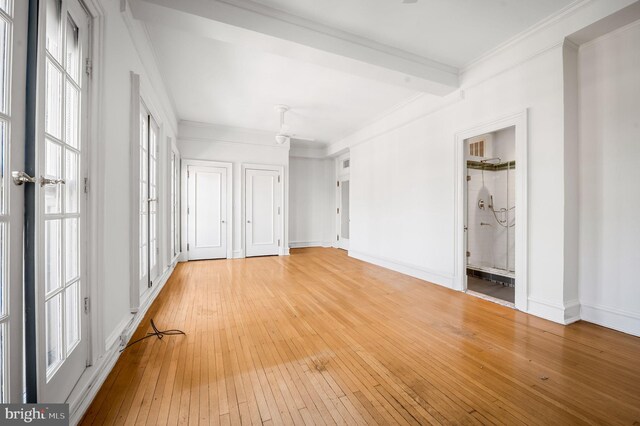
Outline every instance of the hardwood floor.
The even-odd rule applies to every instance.
[[[168,336],[163,339],[148,339],[124,352],[85,415],[82,424],[432,424],[450,423],[543,424],[640,424],[640,339],[584,322],[565,327],[526,314],[353,259],[337,249],[299,249],[284,257],[192,262],[179,265],[133,338],[138,338],[150,330],[149,321],[152,317],[160,329],[179,328],[188,336]]]

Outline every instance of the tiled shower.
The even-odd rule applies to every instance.
[[[513,286],[515,273],[515,181],[517,165],[515,161],[515,128],[511,127],[496,132],[469,139],[466,144],[467,180],[467,262],[468,274],[487,280]]]

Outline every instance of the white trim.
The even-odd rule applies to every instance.
[[[581,302],[581,319],[596,324],[622,332],[640,337],[640,314],[632,312],[588,302]]]
[[[605,41],[610,38],[617,37],[621,35],[625,32],[635,28],[636,26],[640,25],[640,19],[615,29],[591,40],[581,44],[579,46],[573,43],[579,50],[586,49],[596,46],[600,43]]]
[[[290,242],[288,247],[294,249],[297,248],[323,247],[327,248],[332,246],[332,242],[312,241],[310,242]]]
[[[243,249],[236,249],[238,250],[233,250],[233,257],[234,259],[238,259],[245,258],[244,251]]]
[[[490,60],[502,52],[530,37],[534,34],[543,31],[553,24],[572,15],[585,5],[592,2],[592,0],[575,0],[555,13],[547,17],[485,53],[463,66],[460,70],[461,75],[466,73],[471,69],[482,63]]]
[[[130,164],[129,168],[130,174],[130,237],[130,275],[129,298],[130,312],[135,313],[138,309],[140,304],[139,271],[140,263],[139,248],[140,240],[139,223],[140,185],[139,181],[140,169],[140,108],[141,98],[140,75],[131,71],[130,74],[131,83],[129,129],[130,127]]]
[[[187,172],[189,166],[196,166],[225,168],[227,172],[227,179],[226,177],[227,186],[226,190],[227,218],[226,224],[227,242],[226,258],[230,259],[234,257],[233,248],[233,164],[229,162],[224,162],[183,158],[181,161],[181,213],[182,221],[181,219],[182,233],[181,238],[184,256],[180,257],[185,261],[189,261],[189,251],[187,250],[188,238],[188,216],[187,212],[188,204],[188,181]]]
[[[289,255],[288,228],[287,226],[288,222],[288,168],[282,165],[256,164],[250,163],[243,163],[241,166],[241,231],[241,241],[243,257],[246,257],[246,172],[248,169],[255,170],[277,171],[281,177],[280,181],[281,199],[281,209],[280,234],[281,242],[278,253],[279,256]]]
[[[110,335],[106,344],[106,352],[98,358],[93,366],[86,369],[67,400],[70,412],[70,424],[78,424],[108,376],[120,356],[121,343],[119,337],[125,335],[128,342],[133,332],[137,329],[148,310],[168,281],[174,270],[175,266],[169,266],[159,278],[158,285],[153,287],[151,294],[140,308],[137,313],[124,318]]]
[[[454,288],[461,291],[466,291],[467,286],[466,277],[466,243],[464,227],[466,226],[466,198],[465,194],[466,182],[466,173],[464,149],[464,141],[468,138],[496,131],[508,127],[515,126],[516,138],[516,214],[515,237],[516,241],[515,266],[516,285],[515,292],[515,307],[523,312],[528,312],[528,187],[527,156],[528,148],[527,109],[523,111],[485,123],[457,133],[455,137],[454,173],[455,179],[454,185],[455,191],[454,213],[455,217],[454,224]]]
[[[358,251],[350,250],[349,255],[350,257],[388,269],[407,275],[435,284],[448,288],[453,288],[454,276],[446,273],[435,271],[422,267],[386,258],[371,255]]]
[[[528,297],[528,313],[560,324],[566,325],[580,320],[580,304],[578,300],[573,300],[565,303],[564,305],[555,303],[554,302],[534,297]]]
[[[87,133],[88,139],[86,161],[88,184],[88,190],[86,206],[88,222],[86,228],[88,240],[95,243],[87,244],[88,254],[86,297],[90,297],[90,310],[87,327],[89,335],[88,358],[87,363],[89,367],[94,364],[105,349],[102,345],[104,331],[103,324],[102,306],[104,267],[103,257],[104,225],[104,202],[105,180],[104,156],[105,146],[102,135],[102,103],[103,81],[105,12],[103,7],[99,0],[82,0],[89,15],[89,57],[92,62],[91,74],[88,79]]]
[[[328,156],[340,155],[346,150],[380,137],[406,126],[416,121],[426,117],[464,100],[465,95],[463,90],[456,90],[456,91],[444,97],[438,98],[419,96],[415,96],[410,98],[405,102],[394,107],[389,111],[381,116],[380,119],[360,128],[347,136],[329,144],[326,149]],[[397,123],[377,129],[374,127],[386,117],[392,122],[394,113],[400,113],[400,119]],[[408,109],[414,109],[417,111],[408,118],[403,118],[401,113]],[[430,105],[420,105],[420,102],[425,102]],[[362,131],[364,133],[359,139],[358,136]],[[432,101],[436,103],[431,105]]]

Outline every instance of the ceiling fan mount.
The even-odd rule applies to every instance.
[[[287,143],[293,138],[301,140],[310,141],[314,141],[314,139],[304,138],[300,137],[295,134],[291,133],[290,128],[285,122],[285,115],[291,108],[287,105],[281,104],[277,104],[274,108],[279,115],[280,123],[280,127],[278,132],[275,137],[276,143],[281,145]]]

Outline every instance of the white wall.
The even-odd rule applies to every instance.
[[[381,129],[370,136],[365,129],[350,140],[352,164],[351,179],[352,185],[351,252],[413,268],[419,276],[444,286],[452,286],[455,275],[454,264],[454,142],[456,133],[525,109],[529,110],[529,228],[530,306],[532,301],[553,314],[539,313],[564,322],[563,296],[563,220],[551,217],[546,205],[563,205],[564,193],[556,184],[563,181],[562,62],[562,46],[556,46],[483,82],[464,88],[464,98],[445,99],[444,108],[433,108],[431,99],[417,99],[418,106],[413,105],[394,112],[374,125]],[[421,104],[425,114],[419,114]]]
[[[290,241],[290,247],[330,246],[335,238],[334,234],[336,213],[335,200],[336,187],[334,182],[335,174],[334,166],[335,162],[331,159],[320,159],[296,157],[290,157],[290,184],[289,188],[290,196],[289,221]]]
[[[289,191],[289,144],[283,145],[276,145],[273,133],[190,122],[180,122],[179,127],[178,145],[183,159],[204,160],[224,162],[229,162],[233,164],[233,233],[232,244],[234,257],[244,257],[244,225],[242,219],[242,199],[243,193],[242,164],[256,164],[284,166],[284,176],[285,205],[283,211],[285,215],[284,246],[288,248],[289,232],[287,228],[288,219]],[[186,247],[186,221],[183,225],[183,247]]]
[[[579,53],[580,139],[579,157],[580,163],[579,183],[580,187],[579,197],[580,201],[579,242],[580,260],[579,264],[580,298],[583,318],[613,328],[640,335],[640,286],[638,282],[638,266],[640,262],[640,162],[640,20],[632,25],[604,36],[581,47]]]
[[[582,39],[626,19],[631,2],[594,0],[577,6],[564,16],[544,23],[467,67],[461,77],[461,91],[443,98],[424,95],[393,110],[376,122],[329,146],[328,155],[350,148],[353,162],[352,173],[351,255],[449,287],[456,281],[456,254],[454,248],[455,186],[454,141],[457,134],[522,111],[527,111],[528,245],[528,267],[527,312],[562,323],[572,322],[580,318],[580,301],[578,297],[578,224],[577,97],[575,45],[565,38]],[[637,252],[620,253],[617,262],[626,262],[630,255],[637,264]],[[604,117],[614,120],[594,97],[592,103]],[[629,298],[638,293],[631,292],[617,296],[626,299],[626,309],[631,309]],[[626,233],[637,237],[635,222],[621,222],[632,227]],[[634,170],[628,168],[628,182],[638,180]],[[624,204],[633,211],[637,206],[628,196]],[[600,68],[621,63],[621,54],[612,64],[603,63]],[[630,278],[630,272],[623,268],[617,274],[626,273],[625,279]],[[617,120],[624,116],[621,108],[617,108]],[[638,65],[629,66],[637,75]],[[637,95],[633,89],[626,96]]]
[[[135,43],[119,8],[119,2],[105,2],[103,70],[103,83],[101,111],[102,146],[104,158],[104,208],[103,289],[100,302],[103,307],[103,336],[107,344],[111,343],[131,317],[129,302],[130,266],[129,257],[130,187],[129,159],[130,155],[130,99],[131,95],[130,72],[139,73],[147,97],[145,101],[153,105],[162,126],[160,141],[160,153],[167,153],[166,140],[168,136],[174,138],[177,122],[161,83],[156,78],[145,55],[153,55],[149,49],[145,50],[144,39],[141,32]],[[162,244],[160,271],[164,271],[169,263],[167,230],[169,217],[165,214],[160,225],[160,236]],[[160,211],[168,211],[168,188],[164,187],[160,198]],[[160,172],[167,170],[167,158],[161,157]],[[140,29],[133,26],[132,31]]]

